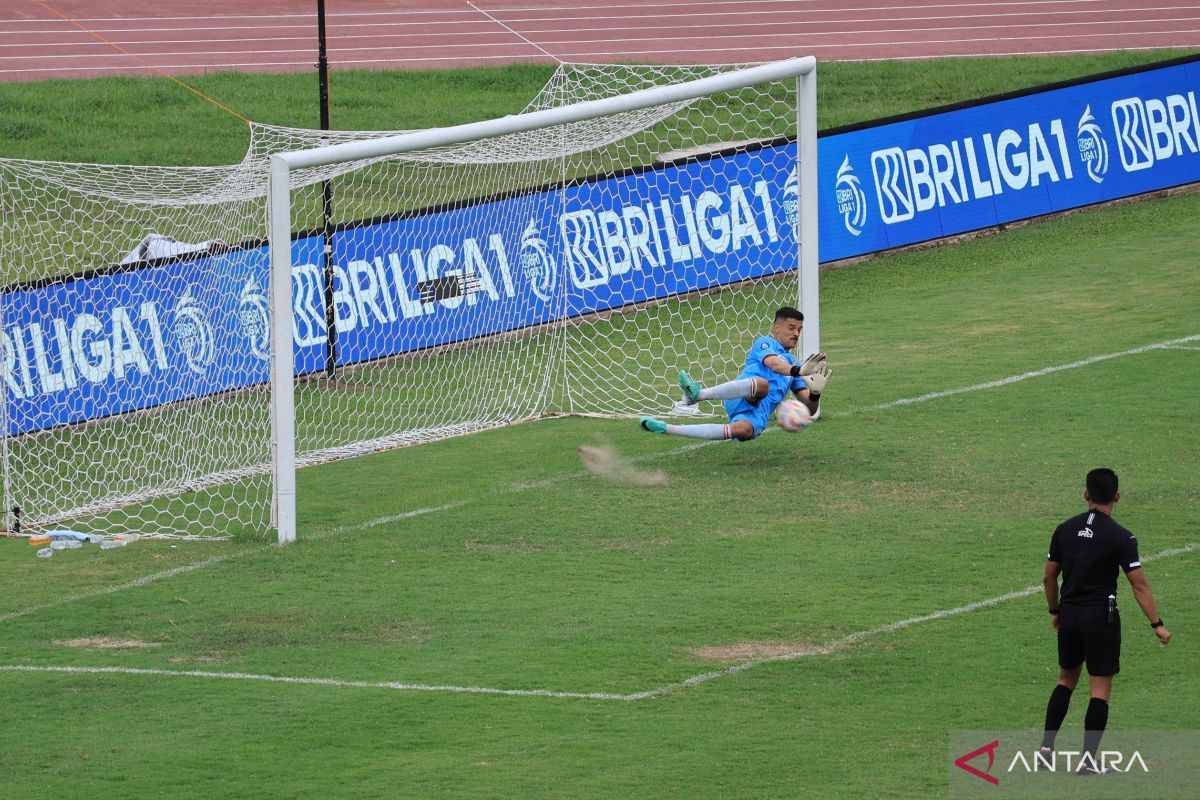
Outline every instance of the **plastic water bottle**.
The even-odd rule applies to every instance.
[[[83,544],[81,541],[74,539],[65,540],[65,545],[63,549],[78,549],[82,548]]]
[[[63,550],[68,548],[68,544],[67,540],[61,539],[55,539],[51,541],[50,546],[53,550]]]
[[[102,550],[112,549],[125,546],[127,542],[122,539],[105,539],[101,542],[100,546]]]
[[[51,558],[54,554],[54,550],[50,547],[46,547],[38,550],[35,554],[40,558]]]

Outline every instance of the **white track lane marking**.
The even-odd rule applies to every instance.
[[[900,28],[857,31],[788,32],[735,34],[702,34],[708,41],[739,40],[746,41],[745,49],[753,48],[763,38],[776,40],[804,36],[807,48],[859,46],[857,42],[822,45],[811,41],[815,37],[840,37],[858,34],[908,34],[959,31],[1011,30],[1015,28],[1052,28],[1057,31],[1079,25],[1131,25],[1130,19],[1103,22],[1014,25],[986,25]],[[437,45],[438,49],[449,50],[530,46],[553,58],[557,58],[542,47],[611,44],[635,44],[641,42],[693,42],[696,36],[654,35],[616,38],[576,39],[530,39],[510,31],[520,40],[489,43],[459,41]],[[140,58],[254,55],[260,57],[311,52],[309,47],[279,49],[265,48],[225,50],[172,50],[157,52],[144,49],[155,42],[127,41],[121,44]],[[417,44],[378,44],[380,37],[370,37],[376,43],[360,46],[338,46],[335,53],[420,51],[432,49],[428,41]],[[1197,33],[1197,29],[1177,29],[1166,31],[1136,31],[1124,30],[1112,33],[1089,33],[1088,36],[1116,36]],[[1011,40],[1015,37],[1002,37],[995,39],[928,39],[929,44]],[[37,59],[76,60],[85,57],[77,53],[46,54],[39,51]],[[645,33],[654,30],[654,26],[644,27],[611,27],[581,30],[580,32],[636,30]],[[130,54],[103,52],[85,56],[94,60],[127,59]],[[1065,34],[1034,34],[1014,38],[1025,40],[1076,38]],[[1147,20],[1151,23],[1198,22],[1200,17]],[[29,61],[34,55],[2,55],[0,61]],[[478,31],[469,35],[497,37],[506,35],[504,31]],[[458,39],[464,34],[421,34],[423,41],[440,36]],[[530,34],[537,37],[549,33],[569,33],[574,31],[535,31]],[[29,45],[0,44],[0,47],[29,47]],[[412,38],[407,33],[389,38]],[[744,27],[739,24],[724,27]],[[254,41],[283,41],[271,39]]]
[[[1200,18],[1193,17],[1138,20],[1112,20],[1057,23],[1011,23],[1000,25],[987,25],[887,28],[810,32],[795,30],[743,34],[735,38],[774,38],[784,36],[842,36],[864,34],[909,33],[935,31],[1040,28],[1064,29],[1083,26],[1194,22]],[[417,38],[428,41],[443,39],[457,40],[439,47],[483,47],[487,44],[462,42],[462,37],[477,36],[503,36],[505,32],[493,28],[469,32],[441,30],[446,26],[438,22],[415,22],[410,25],[435,25],[439,30],[414,33],[380,33],[339,35],[338,41],[368,40],[376,44],[369,47],[336,47],[338,53],[360,50],[383,50],[402,49],[397,46],[381,43],[389,40]],[[170,45],[232,44],[281,44],[286,42],[311,43],[311,36],[270,36],[272,37],[153,39],[123,39],[117,42],[127,48]],[[677,25],[644,24],[628,26],[613,25],[591,28],[570,28],[542,29],[527,32],[532,36],[636,30],[644,33],[656,30],[668,30],[674,33],[691,30]],[[76,42],[24,43],[0,43],[0,48],[22,48],[39,50],[38,57],[67,57],[43,55],[46,48],[109,47],[101,41],[81,44]],[[155,53],[139,50],[138,56],[186,55],[232,53],[257,54],[293,52],[309,52],[305,50],[242,49],[234,51],[207,50],[191,52],[174,50]],[[840,20],[839,23],[851,23],[951,19],[963,17],[923,17],[913,18]],[[705,32],[716,29],[749,27],[743,22],[706,23],[695,28]],[[795,26],[826,24],[817,22],[800,21],[789,24]],[[573,43],[588,44],[598,40],[569,40]],[[482,24],[476,21],[462,21],[458,24]],[[681,39],[685,37],[653,37],[657,39]],[[997,18],[1004,14],[977,15]],[[80,58],[84,55],[77,53],[68,57]],[[614,41],[639,41],[635,39],[619,39]]]
[[[698,0],[694,2],[628,2],[624,4],[581,6],[479,6],[493,13],[603,11],[612,11],[621,8],[681,8],[689,10],[705,6],[723,6],[742,7],[744,3],[737,0]],[[242,19],[265,20],[289,19],[314,20],[313,13],[275,14],[213,14],[201,17],[78,17],[75,22],[94,23],[184,22],[191,20],[206,22],[216,19]],[[977,8],[981,6],[968,2],[920,2],[907,6],[862,6],[850,8],[799,8],[803,13],[825,13],[843,11],[923,11],[929,8]],[[415,14],[474,14],[466,8],[408,8],[402,11],[336,11],[325,14],[329,23],[345,17],[409,17]],[[1095,4],[1112,0],[1016,0],[1008,2],[991,2],[987,7],[1028,6],[1044,6],[1065,7]],[[819,4],[830,0],[751,0],[754,6]],[[5,24],[61,24],[62,20],[55,17],[1,20]],[[1142,11],[1134,4],[1127,7],[1111,8],[1110,12]]]
[[[671,2],[578,6],[541,6],[479,7],[491,13],[544,13],[590,11],[644,10],[658,8],[681,8],[687,13],[674,16],[704,16],[744,14],[748,4],[729,0],[703,0],[699,2]],[[954,9],[1045,6],[1064,10],[1056,12],[1067,15],[1079,13],[1072,6],[1107,3],[1112,0],[1016,0],[1011,2],[986,3],[918,3],[902,6],[872,6],[787,9],[778,13],[797,13],[809,14],[878,11],[893,12],[905,10]],[[80,23],[198,22],[209,23],[215,20],[250,20],[263,27],[264,22],[278,26],[280,20],[294,19],[302,22],[306,28],[316,27],[315,16],[311,13],[278,14],[222,14],[207,16],[159,16],[139,17],[75,18]],[[416,15],[459,16],[474,16],[477,12],[466,9],[426,9],[414,8],[401,11],[337,11],[326,14],[330,26],[347,27],[340,19],[379,17],[407,20]],[[823,3],[828,5],[831,0],[755,0],[748,5],[760,6]],[[61,18],[3,19],[4,24],[46,24],[61,26]],[[1106,10],[1100,13],[1117,13],[1148,10],[1132,5]],[[697,12],[697,7],[728,6],[731,11]],[[206,24],[182,29],[207,29]],[[132,30],[156,30],[151,27]],[[107,29],[91,28],[106,33]],[[399,21],[392,24],[409,24]],[[1171,6],[1164,11],[1179,7]]]
[[[996,8],[1020,8],[1027,15],[1052,14],[1063,16],[1100,13],[1140,13],[1148,11],[1185,10],[1196,6],[1182,5],[1151,7],[1128,6],[1103,9],[1079,9],[1072,6],[1112,2],[1109,0],[1029,0],[983,4],[973,3],[919,3],[902,6],[884,6],[872,5],[847,7],[764,9],[758,7],[772,5],[822,2],[829,6],[829,0],[755,0],[751,3],[725,2],[618,4],[610,5],[547,7],[487,7],[480,4],[479,9],[409,9],[402,11],[334,12],[326,15],[329,26],[338,28],[432,23],[413,19],[416,15],[477,18],[478,13],[506,14],[534,13],[538,15],[564,13],[569,16],[537,16],[512,18],[508,22],[584,21],[601,19],[662,18],[683,18],[795,14],[808,15],[871,12],[927,11],[937,9],[986,10]],[[208,30],[247,26],[213,26],[213,21],[222,20],[254,22],[253,27],[313,29],[316,24],[315,15],[303,14],[181,16],[78,18],[77,22],[122,24],[141,23],[200,22],[174,30]],[[44,24],[56,26],[54,31],[21,31],[26,32],[58,32],[63,21],[55,18],[3,19],[4,24]],[[102,28],[89,25],[90,29],[100,33],[163,30],[155,27],[123,28]],[[581,11],[626,12],[617,16],[574,14]],[[678,8],[680,13],[663,12],[640,14],[631,12]],[[375,18],[371,22],[349,23],[340,20],[354,18]],[[700,11],[696,9],[710,6],[725,6],[728,10]],[[970,14],[946,14],[947,17],[970,18]],[[1047,11],[1028,10],[1032,6],[1047,6]],[[452,19],[437,19],[434,23],[456,22]],[[298,24],[290,25],[281,20],[296,20]]]
[[[546,12],[590,10],[608,11],[622,9],[674,8],[688,9],[709,6],[729,6],[735,9],[749,5],[756,6],[778,4],[794,5],[799,4],[823,4],[830,7],[830,0],[753,0],[747,4],[736,0],[701,0],[697,2],[684,2],[627,3],[607,5],[553,6],[520,6],[488,8],[494,13],[523,12],[527,11]],[[936,3],[919,2],[907,5],[838,7],[796,9],[804,13],[838,13],[850,11],[893,11],[909,9],[920,11],[935,8],[961,8],[965,9],[980,8],[1041,6],[1066,7],[1110,2],[1113,0],[1012,0],[1005,2],[972,3],[968,2]],[[1127,8],[1118,8],[1111,11],[1139,10],[1135,4]],[[1063,13],[1075,13],[1069,10]]]
[[[174,670],[114,667],[78,667],[51,665],[0,665],[0,672],[147,676],[259,681],[284,684],[422,692],[633,702],[660,697],[686,688],[744,672],[764,665],[811,657],[813,653],[800,652],[745,662],[724,669],[698,674],[678,682],[635,693],[579,692],[539,689],[512,689],[444,684],[414,684],[399,682],[373,682],[304,677],[278,676],[236,672],[212,672],[196,670]],[[960,615],[1036,594],[1044,589],[1040,584],[950,609],[941,610],[851,634],[827,646],[830,652],[835,652],[874,636],[894,632],[923,623]],[[1200,546],[1194,543],[1167,550],[1142,559],[1147,562],[1195,551]]]
[[[0,75],[67,72],[76,73],[136,72],[156,69],[167,70],[184,70],[241,69],[271,67],[311,67],[312,61],[300,61],[205,63],[158,65],[151,67],[137,65],[102,67],[83,66],[77,67],[15,68],[0,69]],[[570,53],[564,60],[640,55],[677,56],[719,52],[733,54],[748,54],[779,50],[794,52],[795,46],[777,46],[755,45],[739,48],[685,48],[654,50],[590,52]],[[860,55],[846,56],[848,60],[869,62],[882,61],[918,61],[957,58],[995,58],[1017,54],[1006,52],[967,52],[926,55],[865,57]],[[419,57],[339,60],[339,66],[348,67],[356,65],[419,65],[423,64],[460,63],[462,56],[417,56]],[[1194,34],[1188,41],[1166,42],[1149,45],[1121,45],[1120,50],[1134,52],[1173,49],[1187,49],[1200,47],[1200,36]],[[506,63],[527,62],[545,63],[545,55],[531,53],[508,55],[487,55],[473,54],[468,58],[472,63],[502,61]],[[1019,55],[1063,55],[1114,52],[1112,47],[1024,50]],[[843,60],[836,53],[823,56],[828,61]],[[882,49],[898,43],[883,44]],[[837,47],[851,47],[856,45],[846,44]],[[756,56],[750,60],[762,61]]]
[[[732,11],[708,16],[736,18],[735,22],[702,22],[698,25],[684,26],[670,22],[655,26],[655,20],[679,17],[689,20],[698,18],[694,13],[674,15],[641,15],[547,18],[533,17],[501,20],[506,23],[559,22],[593,22],[645,20],[646,24],[638,26],[569,27],[528,31],[532,35],[555,33],[583,33],[597,31],[637,30],[644,31],[663,29],[675,32],[726,27],[751,27],[755,23],[746,21],[747,15],[782,14],[790,12],[766,11]],[[775,27],[786,26],[844,25],[858,23],[921,22],[1018,17],[1026,19],[1036,17],[1093,14],[1117,14],[1135,11],[1106,9],[1067,12],[1047,11],[993,12],[979,14],[951,14],[897,17],[874,16],[831,20],[796,19],[772,23]],[[448,25],[470,25],[484,28],[464,35],[501,34],[495,27],[487,27],[489,20],[476,17],[470,19],[386,22],[340,25],[339,29],[371,29],[371,34],[338,34],[337,41],[360,38],[382,39],[413,36],[451,38],[465,34],[451,30],[437,30],[414,33],[380,33],[381,28],[396,27],[411,28],[425,26],[443,29]],[[940,28],[911,27],[894,30],[872,27],[861,30],[833,30],[804,35],[849,35],[912,31],[1041,27],[1066,28],[1084,25],[1142,24],[1189,21],[1195,18],[1140,18],[1096,20]],[[312,36],[258,36],[229,39],[205,39],[194,37],[166,40],[121,38],[121,45],[217,43],[224,42],[276,42],[292,40],[310,42]],[[134,34],[184,32],[263,31],[263,25],[246,26],[213,26],[174,28],[96,28],[93,32],[104,34]],[[1136,9],[1136,13],[1199,10],[1200,5],[1186,6],[1164,6]],[[61,32],[57,30],[0,31],[0,37],[9,36],[49,35]],[[40,48],[50,46],[83,46],[78,42],[24,43],[2,45]],[[286,28],[310,33],[312,25],[271,27],[274,32]],[[774,37],[780,33],[761,31],[747,36]],[[107,46],[102,42],[85,42],[86,46],[96,47]],[[803,31],[789,30],[790,34],[799,35]],[[340,52],[346,48],[334,47]]]

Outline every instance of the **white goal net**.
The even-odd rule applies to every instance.
[[[558,413],[609,415],[668,413],[678,394],[673,378],[682,367],[705,379],[730,375],[748,338],[760,332],[777,306],[798,304],[809,316],[803,349],[816,350],[815,77],[811,58],[745,69],[565,65],[523,114],[458,128],[402,133],[312,131],[256,125],[243,163],[215,168],[122,167],[0,160],[0,342],[3,346],[3,500],[10,527],[68,524],[76,530],[207,535],[295,535],[294,468]]]

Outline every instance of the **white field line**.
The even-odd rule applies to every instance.
[[[1104,361],[1131,355],[1136,355],[1155,350],[1168,349],[1191,342],[1200,341],[1200,334],[1197,334],[1118,352],[1095,356],[1066,364],[1049,367],[984,383],[931,393],[881,404],[864,410],[878,411],[953,396],[960,394],[1003,387],[1029,379],[1087,366]],[[855,413],[849,410],[846,414]]]
[[[0,672],[60,673],[77,674],[113,674],[243,680],[291,684],[327,686],[346,688],[386,689],[404,691],[431,692],[573,699],[616,700],[630,700],[632,696],[608,693],[564,692],[549,690],[500,689],[496,688],[385,682],[350,681],[334,679],[279,676],[234,672],[214,672],[195,670],[185,671],[115,667],[88,667],[13,665],[0,665]]]
[[[357,525],[339,529],[339,532],[355,530],[363,530],[394,522],[434,513],[438,513],[463,507],[469,504],[467,500],[459,500],[435,507],[423,508],[377,518]],[[308,539],[325,537],[310,537]],[[333,535],[332,532],[326,535]]]
[[[823,652],[836,651],[877,635],[895,632],[919,624],[971,612],[1042,592],[1044,588],[1040,583],[1016,591],[974,602],[952,609],[941,610],[874,628],[850,634],[826,646]],[[744,662],[722,670],[703,673],[673,684],[669,684],[649,691],[626,696],[630,700],[661,696],[677,690],[748,670],[766,664],[799,659],[818,654],[804,651]],[[1169,549],[1143,558],[1143,563],[1192,552],[1200,548],[1200,544],[1192,543],[1182,547]]]
[[[207,559],[138,578],[134,580],[89,592],[68,595],[53,602],[0,615],[0,623],[51,609],[61,605],[82,601],[130,589],[137,588],[162,580],[171,578],[211,566],[233,558],[239,554],[231,554]],[[256,552],[248,549],[240,553]]]
[[[234,672],[213,672],[197,670],[171,670],[116,667],[79,667],[48,665],[0,665],[0,672],[29,673],[104,674],[256,681],[287,684],[423,692],[632,702],[660,697],[690,687],[750,670],[766,664],[795,660],[814,654],[806,651],[744,662],[725,669],[698,674],[678,682],[631,694],[600,692],[576,692],[540,689],[510,689],[442,684],[414,684],[399,682],[374,682],[302,677],[293,677]],[[840,650],[874,636],[898,631],[919,624],[971,612],[1035,594],[1044,589],[1040,584],[954,608],[937,611],[851,634],[827,646],[825,653]],[[1200,545],[1193,543],[1142,558],[1146,562],[1195,551]]]

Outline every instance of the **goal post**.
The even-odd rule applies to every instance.
[[[806,355],[820,351],[819,277],[819,233],[817,188],[818,182],[817,94],[815,64],[808,73],[797,75],[797,152],[800,185],[798,216],[799,308],[805,316],[805,325],[802,331],[801,352]]]
[[[0,158],[0,507],[7,529],[27,532],[67,527],[77,533],[295,539],[298,468],[556,415],[630,417],[671,414],[679,398],[678,369],[710,384],[736,373],[744,344],[767,328],[776,307],[797,306],[806,313],[804,353],[820,348],[817,277],[815,60],[805,58],[756,66],[562,64],[522,114],[467,125],[422,131],[322,131],[253,124],[246,158],[234,165],[198,167],[81,164]]]
[[[816,60],[810,56],[754,67],[677,84],[655,87],[567,106],[445,128],[417,131],[373,140],[355,141],[300,151],[274,154],[271,158],[269,189],[269,241],[273,319],[272,375],[273,469],[275,476],[273,511],[280,545],[296,539],[294,362],[292,347],[277,344],[292,341],[292,175],[297,171],[383,158],[559,127],[609,116],[695,100],[709,95],[779,81],[795,80],[797,99],[795,140],[798,155],[797,220],[798,302],[806,316],[803,351],[814,352],[819,348],[819,326],[816,180],[817,160],[816,113]]]

